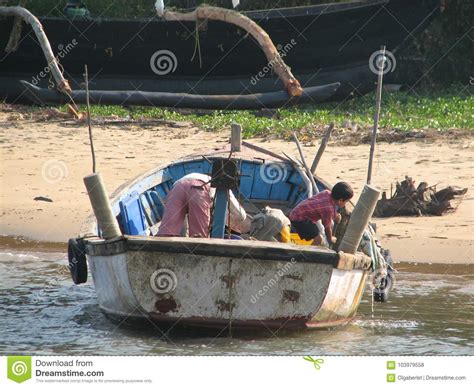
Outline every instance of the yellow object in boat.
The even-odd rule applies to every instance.
[[[312,245],[314,240],[305,240],[301,239],[298,233],[291,233],[290,236],[290,241],[295,244],[300,245]]]
[[[289,225],[285,225],[280,231],[280,241],[284,243],[288,243],[291,242],[291,238],[290,227]]]

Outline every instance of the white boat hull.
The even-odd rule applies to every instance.
[[[281,257],[282,243],[240,242],[203,239],[202,244],[196,245],[199,251],[186,247],[179,252],[163,251],[163,247],[126,248],[122,242],[115,243],[119,248],[102,241],[95,242],[87,255],[100,306],[107,314],[120,318],[144,318],[159,323],[219,328],[251,328],[256,327],[272,329],[334,326],[352,318],[357,310],[365,283],[367,270],[357,268],[349,270],[338,269],[329,259],[338,257],[334,252],[309,248],[301,249],[287,246],[287,258]],[[226,256],[219,254],[220,248],[224,243],[244,249],[243,254]],[[272,248],[276,257],[261,258],[262,249],[268,249],[268,254],[272,256]],[[311,252],[315,258],[305,259],[304,252]],[[134,238],[134,240],[152,240],[152,238]],[[214,243],[216,251],[210,251]],[[201,239],[180,239],[184,241]]]

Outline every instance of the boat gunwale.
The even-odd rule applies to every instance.
[[[272,242],[252,240],[237,240],[179,237],[157,237],[124,235],[126,236],[111,240],[105,240],[96,238],[87,240],[87,254],[95,256],[110,256],[128,252],[148,252],[194,254],[192,255],[222,257],[236,259],[247,259],[254,260],[298,262],[330,265],[336,268],[340,261],[338,253],[329,249],[319,247],[289,244],[278,242]]]
[[[112,256],[125,253],[140,252],[186,254],[234,259],[290,262],[329,265],[336,269],[340,269],[348,271],[355,270],[369,270],[372,258],[360,252],[355,255],[350,255],[322,247],[263,241],[179,237],[132,236],[127,235],[111,240],[105,240],[95,237],[87,240],[86,250],[89,256]]]

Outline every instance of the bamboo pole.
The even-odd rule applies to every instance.
[[[92,158],[92,172],[96,174],[96,162],[94,146],[93,139],[91,123],[90,105],[89,94],[89,87],[88,68],[86,64],[85,67],[85,71],[84,75],[86,90],[86,97],[87,115],[87,119],[89,134],[90,143]]]
[[[328,127],[322,140],[320,146],[314,159],[311,168],[311,174],[314,174],[316,170],[322,156],[325,150],[329,140],[331,134],[333,129],[334,129],[334,123],[330,123],[329,127]]]
[[[319,191],[315,180],[313,175],[307,165],[302,149],[301,145],[295,133],[292,134],[292,135],[295,142],[297,146],[300,157],[305,170],[311,183],[313,187],[313,191],[314,193],[318,193]]]
[[[185,13],[164,10],[162,4],[158,5],[159,1],[157,1],[156,9],[159,16],[168,21],[196,21],[205,19],[216,20],[236,25],[251,34],[259,44],[265,54],[267,59],[273,70],[282,81],[288,94],[292,97],[297,97],[302,95],[303,89],[298,81],[292,73],[290,68],[286,65],[268,34],[256,23],[247,17],[234,10],[226,9],[204,5],[197,7],[193,12]]]
[[[379,123],[380,112],[381,106],[382,88],[384,71],[385,53],[385,46],[382,46],[381,49],[382,61],[380,65],[376,64],[378,71],[378,78],[376,96],[376,108],[374,116],[374,125],[372,135],[371,143],[369,160],[367,178],[367,184],[370,185],[371,183],[372,171],[374,154]]]
[[[53,53],[48,39],[39,20],[30,12],[25,8],[17,6],[10,7],[0,6],[0,16],[13,16],[17,18],[20,17],[27,23],[31,25],[33,30],[35,33],[46,59],[52,74],[57,84],[57,88],[60,92],[71,93],[71,89],[69,83],[63,76],[59,68],[58,62]]]

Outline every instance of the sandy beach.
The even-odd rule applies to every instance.
[[[0,234],[21,236],[40,241],[62,242],[77,235],[84,220],[90,213],[90,205],[82,180],[92,170],[87,126],[72,121],[55,119],[40,123],[24,115],[5,112],[0,114],[1,150],[1,217]],[[391,184],[407,175],[412,176],[417,182],[426,181],[431,185],[436,183],[440,189],[448,185],[467,187],[468,192],[461,201],[453,201],[457,211],[440,217],[398,217],[387,219],[375,219],[382,244],[391,250],[395,260],[425,263],[473,263],[474,205],[474,181],[473,177],[474,155],[474,138],[453,140],[419,140],[399,143],[381,143],[377,145],[373,179],[373,184],[389,193]],[[216,133],[203,131],[189,123],[163,122],[145,126],[122,124],[93,125],[98,168],[102,175],[110,193],[121,184],[155,166],[184,155],[205,150],[228,142],[229,130]],[[356,190],[356,199],[365,181],[369,145],[341,146],[330,143],[322,159],[317,174],[332,183],[342,180],[350,182]],[[296,155],[296,148],[293,143],[277,140],[248,139],[275,152]],[[316,139],[313,146],[303,147],[308,160],[312,160],[320,141]],[[50,198],[52,202],[34,200],[35,196]]]

